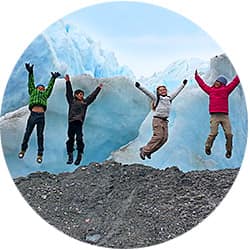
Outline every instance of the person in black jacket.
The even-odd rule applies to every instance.
[[[73,92],[71,83],[70,78],[67,73],[64,77],[66,81],[66,95],[67,101],[69,105],[68,116],[68,139],[66,145],[68,155],[68,159],[67,164],[72,164],[74,160],[73,155],[75,138],[76,136],[77,152],[78,150],[77,157],[74,163],[75,165],[79,165],[82,159],[82,155],[84,150],[84,146],[82,128],[85,118],[87,109],[90,104],[95,100],[100,91],[103,86],[101,83],[88,97],[84,98],[84,90],[78,89]]]

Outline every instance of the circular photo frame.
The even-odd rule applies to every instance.
[[[243,161],[247,139],[247,109],[242,84],[236,70],[225,52],[199,27],[187,19],[169,10],[150,4],[135,2],[109,2],[86,7],[62,18],[51,25],[33,40],[18,60],[10,76],[4,93],[1,110],[1,133],[2,149],[11,177],[28,204],[47,222],[74,239],[94,245],[115,248],[136,248],[156,245],[171,240],[193,228],[207,217],[221,202],[233,184]]]

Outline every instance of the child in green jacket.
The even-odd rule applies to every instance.
[[[44,135],[43,135],[45,124],[45,113],[47,109],[47,100],[51,94],[56,78],[60,76],[60,73],[56,72],[51,72],[51,78],[46,89],[44,85],[40,84],[35,85],[34,80],[33,65],[26,63],[25,66],[28,72],[28,92],[30,96],[29,103],[29,109],[31,113],[27,121],[26,131],[25,132],[21,146],[21,150],[17,156],[21,159],[23,158],[28,147],[28,142],[35,126],[36,126],[37,130],[37,141],[38,145],[37,162],[42,164],[42,159],[44,148]]]

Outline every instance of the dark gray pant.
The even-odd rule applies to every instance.
[[[38,155],[42,156],[43,155],[44,147],[44,135],[43,135],[45,124],[45,114],[31,111],[31,113],[28,119],[26,129],[21,147],[22,152],[23,151],[26,151],[28,147],[28,143],[33,130],[36,125],[37,131],[37,135],[38,151]]]
[[[81,121],[72,121],[74,122],[69,122],[68,127],[68,139],[66,143],[67,152],[68,154],[73,152],[74,150],[74,144],[76,138],[77,149],[79,153],[83,153],[84,147],[85,146],[83,140],[82,125],[83,125]]]

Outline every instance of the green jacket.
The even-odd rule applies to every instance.
[[[29,73],[28,80],[28,92],[30,96],[29,103],[29,108],[31,111],[33,107],[36,106],[42,106],[44,109],[45,112],[47,108],[47,100],[51,94],[53,87],[54,87],[55,79],[54,77],[51,77],[50,82],[49,80],[48,87],[44,90],[46,91],[40,91],[36,89],[34,82],[34,75],[33,73]]]

